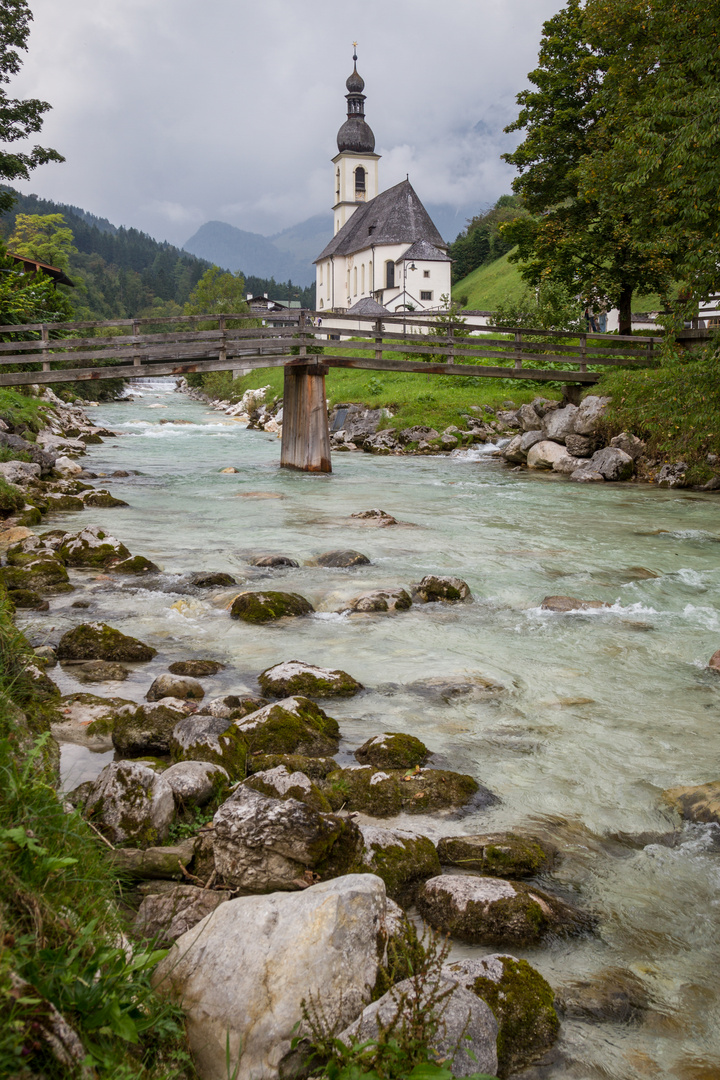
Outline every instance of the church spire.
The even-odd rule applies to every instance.
[[[363,92],[365,86],[364,81],[357,71],[357,61],[356,42],[354,42],[353,61],[354,65],[353,71],[346,81],[347,118],[338,133],[337,142],[339,152],[349,151],[356,153],[374,153],[375,141],[373,132],[365,120],[364,110],[365,96]]]

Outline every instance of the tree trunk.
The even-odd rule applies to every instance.
[[[619,324],[618,333],[621,335],[629,335],[632,333],[631,308],[633,289],[631,285],[623,285],[621,290],[619,302]]]

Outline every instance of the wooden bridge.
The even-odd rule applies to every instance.
[[[284,385],[281,466],[309,471],[331,472],[330,449],[324,378],[331,367],[451,375],[563,382],[570,399],[585,385],[594,384],[605,366],[656,366],[661,338],[574,333],[537,329],[472,326],[442,318],[434,322],[408,314],[374,319],[324,312],[302,311],[270,315],[263,320],[254,315],[191,316],[70,323],[50,323],[0,326],[0,386],[173,375],[225,370],[246,374],[253,369],[284,366]]]

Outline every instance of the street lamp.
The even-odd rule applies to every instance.
[[[407,270],[416,271],[417,269],[413,260],[408,267],[406,259],[403,262],[403,334],[406,334],[406,329],[405,314],[407,310],[406,289]]]

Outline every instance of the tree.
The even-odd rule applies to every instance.
[[[184,315],[217,314],[233,314],[249,311],[245,299],[245,280],[242,274],[226,272],[213,265],[203,275],[196,285],[184,307]]]
[[[35,99],[22,100],[9,97],[3,88],[20,69],[21,59],[18,50],[26,50],[32,16],[27,0],[0,0],[0,178],[7,181],[20,179],[27,180],[31,170],[50,161],[61,162],[65,160],[57,151],[35,145],[29,153],[9,150],[8,145],[27,138],[40,130],[43,122],[43,116],[51,107],[48,103]],[[12,206],[12,194],[0,190],[0,212],[7,212]]]
[[[15,221],[15,228],[8,240],[8,247],[13,253],[36,259],[67,272],[70,266],[70,256],[77,254],[72,231],[67,225],[62,214],[37,215],[17,214]]]
[[[631,333],[631,298],[636,290],[667,292],[672,284],[672,260],[662,239],[650,234],[638,245],[630,208],[617,201],[609,203],[600,199],[597,191],[585,183],[588,172],[607,155],[627,117],[619,102],[603,93],[604,80],[617,52],[624,53],[624,45],[607,36],[601,40],[579,0],[567,0],[566,7],[544,24],[538,68],[527,76],[535,88],[519,93],[520,115],[505,131],[526,130],[525,139],[513,153],[502,155],[521,172],[512,184],[532,216],[504,225],[503,236],[519,248],[510,258],[523,264],[520,271],[529,283],[537,286],[550,277],[560,282],[584,300],[598,301],[620,308],[620,333]],[[596,0],[607,7],[624,0]]]
[[[459,281],[475,269],[498,258],[507,252],[512,245],[501,235],[500,228],[502,224],[527,215],[520,198],[512,195],[502,195],[493,206],[469,220],[467,226],[449,247],[448,252],[453,260],[452,275],[453,283]]]

